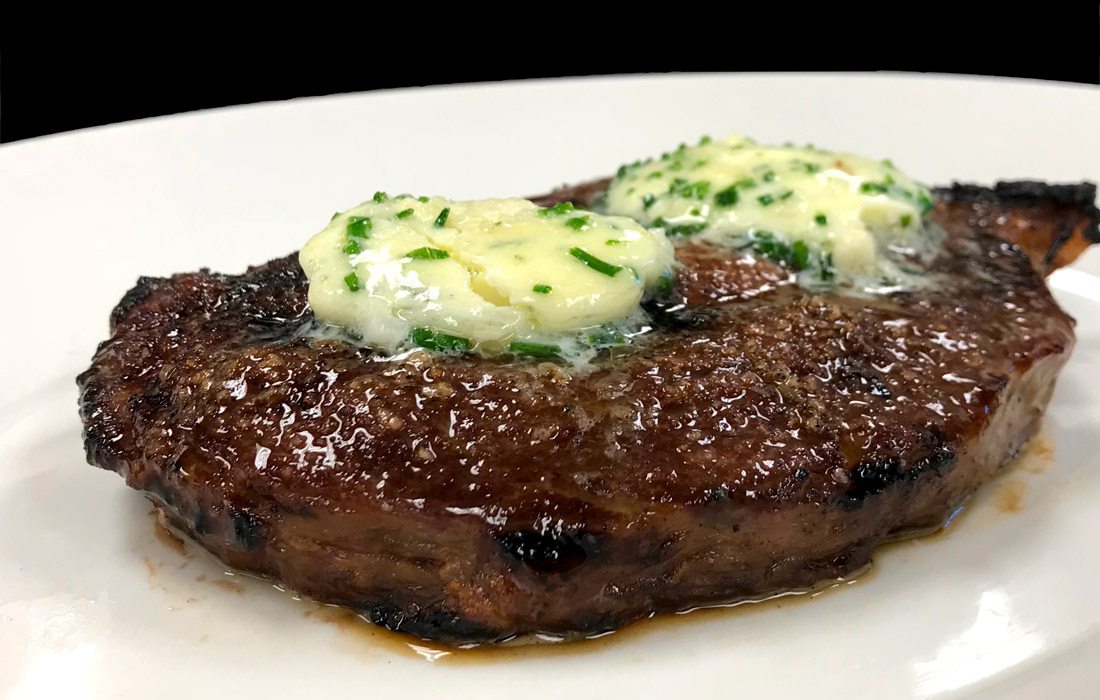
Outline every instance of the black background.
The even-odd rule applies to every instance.
[[[577,33],[575,23],[547,19],[547,32],[493,34],[478,42],[422,42],[434,50],[413,54],[416,60],[398,61],[392,51],[367,49],[369,37],[333,28],[340,40],[307,45],[272,40],[250,44],[191,41],[185,44],[158,39],[81,45],[69,41],[40,44],[37,49],[0,49],[0,142],[139,118],[226,105],[401,86],[595,74],[694,71],[810,71],[891,70],[1023,77],[1100,84],[1100,17],[1097,6],[1081,3],[1074,9],[1019,14],[922,9],[906,19],[854,24],[851,17],[792,10],[793,23],[780,23],[771,15],[717,22],[710,32],[646,39],[626,28],[607,36],[595,30]],[[752,31],[733,31],[748,26]]]

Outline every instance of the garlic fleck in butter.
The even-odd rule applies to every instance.
[[[899,171],[891,162],[806,147],[760,146],[737,135],[724,140],[702,139],[697,146],[685,146],[652,159],[622,166],[604,195],[601,212],[632,217],[651,227],[659,227],[676,240],[685,237],[756,252],[803,273],[803,281],[828,282],[861,280],[867,282],[900,278],[908,274],[889,257],[890,249],[920,256],[937,246],[941,238],[922,218],[933,206],[928,190]]]
[[[300,262],[309,279],[309,302],[318,319],[348,329],[367,345],[391,352],[417,345],[437,350],[506,353],[546,358],[563,355],[595,329],[625,331],[639,318],[642,299],[670,285],[674,257],[671,246],[661,231],[651,231],[628,218],[578,210],[567,204],[543,209],[523,198],[457,202],[441,198],[388,197],[380,192],[373,199],[337,216],[302,248]]]

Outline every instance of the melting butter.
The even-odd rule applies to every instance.
[[[811,148],[761,146],[738,135],[724,140],[703,139],[697,146],[683,146],[658,158],[622,166],[605,194],[600,209],[607,213],[632,217],[673,237],[686,237],[749,250],[783,263],[818,282],[897,279],[906,275],[890,252],[923,256],[939,244],[939,236],[922,218],[933,206],[928,190],[899,171],[891,162]]]
[[[524,199],[456,201],[440,198],[387,197],[380,192],[374,199],[338,215],[303,247],[299,260],[309,280],[309,302],[318,319],[345,328],[367,345],[393,353],[416,344],[430,349],[554,357],[564,353],[590,330],[614,326],[626,329],[639,318],[642,298],[670,284],[674,258],[671,246],[661,231],[650,231],[631,219],[578,210],[567,204],[544,209]]]

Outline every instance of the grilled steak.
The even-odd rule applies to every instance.
[[[645,616],[806,587],[865,567],[875,544],[902,533],[936,527],[1031,438],[1074,341],[1072,320],[1057,306],[1027,255],[995,234],[1020,236],[1044,270],[1096,239],[1095,189],[1032,184],[942,189],[934,217],[950,233],[928,289],[866,299],[810,292],[783,266],[691,242],[680,245],[676,303],[650,306],[655,329],[638,346],[601,359],[584,375],[554,363],[413,354],[395,360],[312,333],[306,281],[294,255],[231,276],[204,271],[139,281],[111,315],[111,333],[79,380],[88,459],[144,491],[169,520],[232,566],[270,576],[320,600],[349,605],[385,627],[451,643],[491,642],[533,632],[570,636],[604,632]],[[547,196],[584,203],[604,187],[598,182]]]

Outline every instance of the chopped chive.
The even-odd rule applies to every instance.
[[[774,171],[769,170],[763,174],[761,178],[763,182],[771,182],[775,179],[775,175]]]
[[[892,160],[888,159],[884,159],[880,162],[885,166],[892,169],[896,169],[896,167]]]
[[[665,295],[669,294],[673,289],[673,284],[674,282],[672,270],[665,270],[662,274],[658,282],[657,290],[660,294]]]
[[[832,280],[835,276],[835,269],[833,265],[833,260],[832,253],[828,253],[822,252],[819,257],[820,274],[823,281],[827,281]]]
[[[421,247],[408,252],[404,257],[423,260],[433,260],[446,259],[450,257],[448,251],[430,247]]]
[[[417,200],[422,203],[427,203],[430,199],[430,197],[426,196],[421,196],[417,197]]]
[[[620,346],[628,344],[628,340],[622,332],[605,326],[594,329],[587,338],[589,344],[597,348],[606,347]]]
[[[351,255],[359,254],[361,251],[361,247],[357,240],[348,240],[342,251],[345,253]]]
[[[429,350],[458,353],[469,351],[472,347],[471,341],[466,338],[435,331],[428,328],[415,328],[410,335],[412,343]]]
[[[814,216],[814,220],[817,225],[823,226],[827,225],[828,221],[827,216],[823,213],[818,213]]]
[[[351,216],[347,219],[346,232],[348,236],[358,238],[368,238],[373,225],[372,221],[370,217]]]
[[[921,191],[917,197],[917,202],[921,209],[922,214],[926,213],[934,208],[934,204],[933,202],[926,192]]]
[[[699,145],[708,145],[713,141],[709,135],[704,135],[700,138]]]
[[[548,294],[552,291],[552,287],[548,285],[542,284],[537,284],[532,287],[532,291],[539,294]]]
[[[757,201],[763,206],[769,206],[775,202],[775,197],[770,194],[766,194],[757,197]]]
[[[798,240],[791,244],[791,248],[790,255],[788,259],[790,266],[797,271],[803,270],[807,267],[809,259],[809,249],[807,244],[803,240]]]
[[[778,195],[778,200],[786,200],[790,198],[794,194],[793,190],[785,190]]]
[[[657,228],[663,228],[667,236],[688,236],[697,234],[703,231],[707,226],[706,222],[671,223],[667,221],[662,217],[659,217],[652,222],[651,226]]]
[[[396,219],[405,219],[413,215],[414,211],[412,208],[408,208],[401,211],[396,214]]]
[[[648,193],[643,196],[642,200],[643,204],[643,208],[647,210],[656,202],[656,196],[650,193]]]
[[[565,225],[573,229],[578,231],[580,230],[589,224],[590,217],[586,215],[582,216],[574,217],[565,221]]]
[[[564,201],[547,208],[541,209],[537,212],[539,216],[557,216],[576,210],[572,202]]]
[[[811,174],[817,173],[821,170],[821,166],[815,163],[810,163],[808,162],[803,164],[803,167],[806,173]]]
[[[508,349],[512,354],[534,358],[545,359],[555,359],[561,357],[561,350],[559,346],[550,344],[546,344],[522,341],[514,341],[509,344]]]
[[[447,221],[450,212],[450,208],[443,208],[435,220],[433,225],[437,228],[441,228],[444,227]]]
[[[900,225],[904,228],[909,227],[912,222],[912,215],[907,213],[902,215],[900,219]]]
[[[388,200],[388,196],[385,192],[381,191],[376,191],[373,196],[373,201],[377,203],[382,203]]]
[[[887,187],[884,183],[869,182],[865,182],[860,184],[860,192],[867,194],[883,194],[887,192]]]
[[[330,221],[332,221],[336,219],[336,218],[340,216],[341,212],[335,212],[330,219]]]
[[[351,292],[358,292],[361,288],[361,284],[356,272],[352,272],[344,277],[344,282]]]
[[[609,239],[605,241],[605,245],[621,245],[626,243],[626,241],[615,239]]]
[[[688,199],[702,199],[709,193],[710,183],[707,181],[703,181],[689,182],[685,179],[681,178],[675,178],[669,186],[669,194],[679,196]]]
[[[569,254],[576,258],[592,269],[602,274],[613,277],[623,269],[621,266],[613,265],[594,256],[579,247],[574,247],[569,250]]]
[[[658,179],[664,175],[661,171],[655,171],[647,175],[647,179]]]
[[[732,185],[715,194],[715,202],[718,206],[727,207],[737,204],[739,200],[739,192],[736,185]]]

